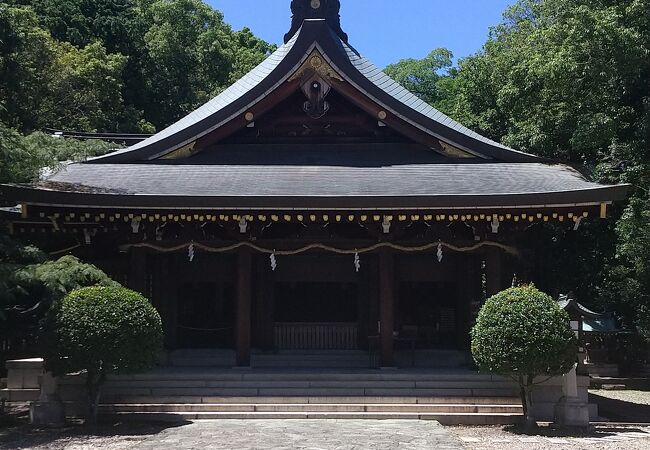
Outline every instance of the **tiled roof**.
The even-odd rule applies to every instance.
[[[407,204],[409,198],[425,198],[434,207],[462,205],[465,198],[484,198],[483,205],[500,206],[499,196],[511,196],[508,205],[520,205],[518,196],[530,196],[541,202],[546,202],[544,195],[559,193],[568,198],[574,193],[574,202],[580,202],[583,194],[590,191],[605,191],[612,188],[587,181],[575,171],[567,167],[534,163],[485,163],[481,164],[418,164],[378,167],[232,165],[198,165],[106,164],[102,165],[74,164],[67,166],[54,176],[39,185],[40,189],[126,196],[157,196],[229,198],[248,198],[263,203],[265,198],[279,197],[308,198],[402,198]],[[612,197],[611,193],[601,195]]]

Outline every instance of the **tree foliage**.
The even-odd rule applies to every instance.
[[[83,263],[73,256],[66,256],[54,261],[46,261],[47,256],[35,247],[18,242],[0,234],[0,336],[13,342],[10,349],[13,352],[24,351],[29,353],[37,348],[40,335],[41,323],[52,304],[60,300],[71,291],[85,286],[100,286],[119,287],[120,285],[112,280],[103,272],[92,265]]]
[[[14,7],[0,3],[0,106],[0,120],[14,127],[27,131],[48,127],[74,129],[86,131],[115,130],[122,128],[124,118],[131,118],[127,107],[122,100],[122,73],[127,57],[117,54],[108,54],[100,42],[95,42],[80,49],[70,44],[54,40],[48,32],[40,27],[39,18],[32,9],[25,7]]]
[[[11,307],[15,308],[19,303],[17,298],[16,291],[17,286],[16,277],[17,272],[27,266],[44,262],[47,258],[38,248],[17,242],[4,235],[0,234],[0,322],[7,319],[7,309]]]
[[[63,162],[83,160],[87,158],[104,154],[117,146],[101,141],[82,141],[64,138],[56,138],[37,131],[25,137],[17,131],[0,123],[0,183],[26,183],[36,181],[44,168],[55,169]]]
[[[120,287],[119,283],[112,280],[102,271],[96,267],[82,262],[74,256],[67,255],[53,261],[46,261],[46,255],[35,247],[17,242],[6,236],[0,236],[0,286],[4,287],[0,293],[0,311],[4,318],[14,322],[12,325],[23,325],[27,322],[36,327],[38,322],[53,303],[61,299],[71,291],[82,287],[97,286]]]
[[[455,74],[452,61],[453,55],[448,49],[438,48],[431,51],[424,59],[404,59],[385,68],[385,73],[401,84],[411,92],[415,94],[423,100],[442,110],[450,110],[451,106],[447,103],[453,98],[451,90],[453,86],[450,80]]]
[[[511,377],[519,383],[526,417],[528,422],[532,421],[530,414],[531,400],[531,390],[536,378],[543,376],[547,377],[566,374],[576,362],[577,340],[569,325],[569,316],[551,297],[532,286],[523,286],[508,289],[488,299],[480,312],[476,323],[471,332],[471,350],[476,363],[483,370]]]
[[[12,0],[0,3],[0,21],[5,36],[0,36],[0,61],[6,61],[4,73],[8,76],[6,113],[0,119],[21,130],[31,130],[45,127],[73,129],[84,131],[151,131],[165,127],[188,113],[233,82],[261,61],[274,47],[257,38],[247,29],[235,32],[224,21],[221,13],[199,0]]]
[[[119,283],[112,280],[102,271],[93,265],[84,263],[74,256],[66,255],[54,261],[49,261],[34,265],[27,266],[16,273],[17,287],[32,297],[51,304],[61,299],[70,292],[83,287],[93,286],[120,287]]]
[[[73,291],[51,308],[46,327],[46,347],[45,358],[46,368],[56,375],[62,375],[73,372],[84,371],[86,375],[89,398],[89,420],[95,421],[101,386],[109,373],[135,373],[152,368],[156,363],[162,348],[163,335],[161,318],[155,308],[142,295],[121,287],[89,287]]]

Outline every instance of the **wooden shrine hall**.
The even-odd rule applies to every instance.
[[[452,120],[400,86],[353,48],[340,25],[338,0],[293,0],[293,22],[284,44],[261,64],[215,98],[171,126],[134,145],[94,159],[65,166],[50,177],[30,185],[3,185],[2,196],[20,205],[22,212],[9,221],[12,234],[30,240],[56,255],[71,253],[101,268],[118,281],[146,295],[162,314],[167,349],[231,349],[239,366],[251,365],[251,351],[274,355],[286,350],[367,352],[378,357],[375,365],[394,366],[399,353],[421,350],[469,350],[469,329],[484,298],[512,284],[513,275],[525,280],[529,229],[552,222],[577,229],[583,220],[605,218],[613,202],[624,199],[627,187],[595,184],[570,167],[515,150],[484,137]]]

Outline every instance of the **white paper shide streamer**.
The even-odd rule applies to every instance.
[[[276,258],[275,251],[270,255],[270,262],[272,271],[275,271],[277,267],[277,262]]]

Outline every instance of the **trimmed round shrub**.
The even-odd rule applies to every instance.
[[[148,370],[155,365],[162,349],[163,337],[162,323],[159,314],[149,301],[140,294],[122,287],[109,287],[96,286],[76,289],[54,305],[50,312],[46,326],[46,352],[45,357],[46,367],[57,375],[75,372],[86,372],[89,397],[90,418],[94,420],[101,387],[108,373],[135,373]]]
[[[513,378],[519,383],[527,422],[531,422],[530,413],[531,400],[530,392],[536,378],[563,375],[570,371],[576,361],[577,355],[577,340],[570,326],[569,316],[551,297],[532,286],[522,286],[505,290],[488,299],[480,312],[476,323],[471,332],[471,348],[473,356],[480,369]]]
[[[47,357],[47,364],[55,373],[60,374],[83,370],[102,371],[109,373],[134,373],[151,368],[156,362],[162,347],[163,330],[160,315],[147,299],[140,294],[125,288],[93,286],[74,290],[53,308],[50,338],[54,338]]]

